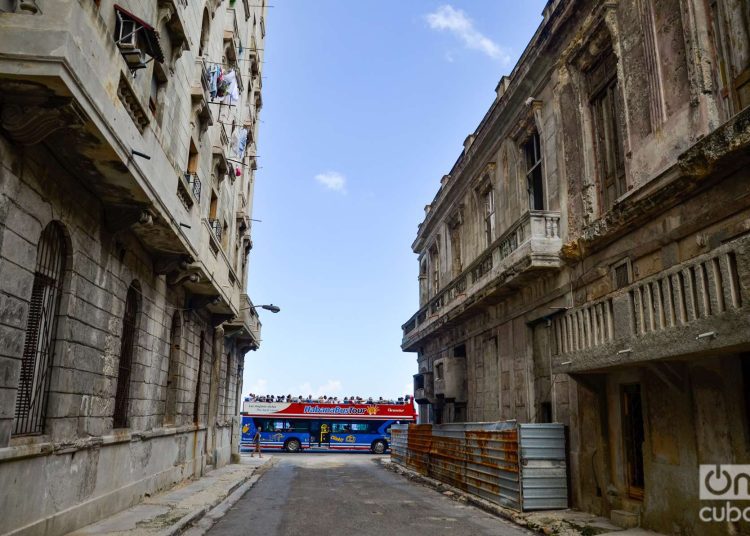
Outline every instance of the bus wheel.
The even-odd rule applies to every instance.
[[[372,452],[376,454],[384,454],[386,450],[387,446],[384,440],[378,440],[374,442],[373,443],[371,447]]]
[[[301,449],[301,444],[299,440],[293,438],[289,440],[285,443],[284,447],[287,452],[299,452]]]

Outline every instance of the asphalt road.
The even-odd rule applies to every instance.
[[[275,454],[273,463],[253,486],[207,534],[211,536],[247,535],[252,536],[326,536],[330,535],[373,536],[407,535],[412,536],[477,536],[481,535],[528,536],[532,533],[480,510],[449,498],[434,490],[412,482],[383,468],[378,461],[381,456],[357,454],[299,453],[295,454]]]

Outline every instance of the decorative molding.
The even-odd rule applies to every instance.
[[[169,65],[170,70],[173,72],[176,63],[185,50],[190,50],[190,45],[184,25],[182,21],[177,3],[173,0],[158,0],[158,18],[159,24],[164,23],[169,35],[171,47]]]
[[[149,116],[140,101],[136,93],[127,78],[121,72],[117,93],[121,102],[132,119],[139,131],[142,133],[148,125],[150,121]]]
[[[523,114],[509,135],[510,138],[514,140],[516,144],[520,146],[527,141],[534,131],[541,132],[543,123],[542,118],[542,111],[543,101],[530,96],[524,103],[526,109],[521,113]]]

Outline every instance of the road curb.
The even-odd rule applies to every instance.
[[[179,535],[192,536],[202,536],[225,515],[227,511],[243,497],[245,493],[251,489],[274,462],[274,458],[269,458],[266,462],[256,467],[247,477],[240,480],[230,488],[224,496],[219,498],[208,507],[203,508],[188,516],[173,526],[164,536],[175,536]]]
[[[404,467],[388,459],[383,459],[380,464],[386,469],[412,480],[432,488],[455,500],[475,506],[486,512],[512,522],[517,525],[530,530],[533,530],[541,534],[546,534],[542,527],[531,526],[525,518],[524,514],[515,511],[490,502],[432,478],[426,476]]]

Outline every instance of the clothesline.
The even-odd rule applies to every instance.
[[[218,65],[231,67],[235,65],[232,63],[216,62],[203,59],[204,63],[212,65]],[[248,62],[265,63],[265,61],[260,61],[256,59],[244,58],[238,58],[234,61],[237,62],[243,61]]]

